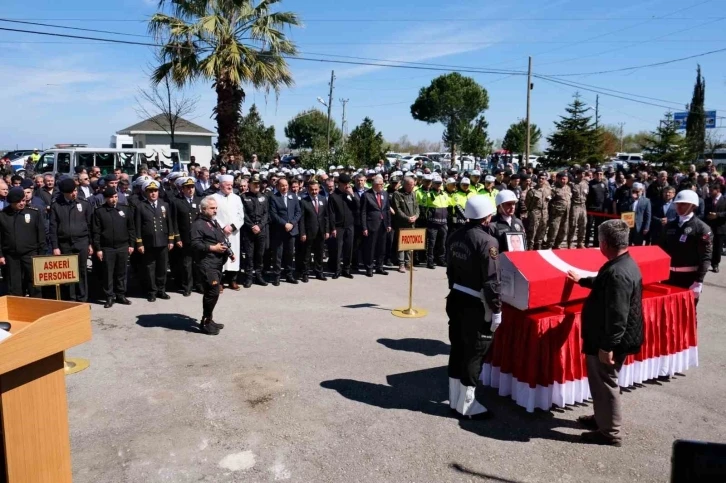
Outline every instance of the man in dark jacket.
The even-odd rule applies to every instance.
[[[392,223],[393,227],[396,231],[395,235],[395,239],[397,239],[401,229],[410,229],[415,227],[415,223],[418,218],[420,213],[414,189],[415,181],[412,177],[406,177],[403,181],[403,187],[391,195],[391,206],[393,210]],[[397,255],[398,263],[398,272],[405,273],[404,263],[408,256],[408,252],[399,251]]]
[[[390,207],[388,195],[383,189],[383,178],[379,175],[374,178],[372,188],[365,193],[361,200],[360,216],[363,238],[363,259],[366,266],[366,276],[372,277],[374,268],[376,273],[382,275],[388,275],[383,268],[383,260],[385,252],[385,241],[386,233],[391,230],[390,219]]]
[[[244,265],[245,275],[243,284],[244,288],[250,288],[253,282],[261,286],[268,286],[263,276],[263,263],[265,250],[269,243],[268,235],[269,227],[269,201],[267,196],[260,192],[261,180],[259,174],[255,174],[249,181],[249,190],[240,196],[244,209],[244,224],[242,228],[242,248],[245,255]]]
[[[330,194],[328,199],[330,211],[331,236],[336,240],[330,258],[331,270],[333,274],[333,279],[337,279],[341,275],[347,278],[353,278],[351,271],[351,263],[354,244],[354,228],[357,222],[360,203],[359,198],[354,192],[350,184],[351,178],[344,173],[339,176],[337,188]]]
[[[176,282],[180,285],[183,296],[187,297],[191,295],[192,288],[198,281],[199,275],[194,273],[193,258],[194,254],[191,244],[191,226],[200,213],[201,198],[196,194],[194,177],[182,177],[177,179],[175,183],[180,189],[179,194],[169,200],[172,214],[176,249],[170,253],[171,265]]]
[[[308,192],[302,199],[302,216],[300,226],[300,240],[302,244],[302,283],[308,283],[311,255],[315,257],[314,271],[317,279],[323,281],[327,280],[323,272],[323,260],[325,241],[329,238],[330,230],[329,205],[319,194],[320,187],[317,180],[312,179],[308,184]]]
[[[290,192],[287,180],[283,178],[279,180],[277,186],[278,192],[271,196],[269,208],[271,235],[272,244],[271,249],[274,256],[274,273],[273,286],[279,286],[282,272],[284,271],[288,283],[297,284],[293,269],[293,256],[296,238],[299,234],[299,223],[301,216],[300,204],[296,196]]]
[[[722,194],[722,186],[716,183],[711,185],[709,198],[705,202],[706,222],[711,227],[713,235],[713,250],[711,262],[712,269],[715,273],[719,273],[719,265],[721,260],[723,241],[726,236],[726,198]]]
[[[599,250],[608,260],[599,271],[597,277],[582,278],[574,271],[568,271],[568,279],[592,290],[582,309],[582,335],[589,385],[593,400],[594,416],[587,416],[577,419],[582,425],[591,430],[582,434],[583,441],[594,444],[621,446],[622,435],[620,429],[622,414],[618,376],[626,356],[638,352],[643,342],[642,279],[639,268],[628,252],[630,230],[623,220],[609,220],[599,225]]]

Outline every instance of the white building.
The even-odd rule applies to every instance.
[[[170,149],[178,149],[181,162],[190,162],[190,156],[195,156],[196,162],[204,166],[209,166],[215,152],[213,138],[217,137],[214,132],[181,118],[177,122],[175,132],[175,142],[171,146],[168,123],[162,114],[143,121],[116,132],[111,138],[111,147],[119,149],[128,148],[135,148],[146,149],[148,155],[156,152],[160,154],[168,154]]]

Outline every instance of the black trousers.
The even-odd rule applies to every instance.
[[[169,251],[167,246],[161,247],[149,247],[144,247],[143,260],[146,272],[145,282],[147,291],[149,295],[154,295],[166,290],[167,267]]]
[[[391,231],[386,233],[385,252],[384,260],[392,265],[394,260],[397,259],[397,253],[395,249],[396,241],[394,237],[395,231],[392,229]]]
[[[203,295],[202,303],[203,305],[203,317],[207,318],[211,318],[212,316],[220,295],[220,288],[222,281],[222,275],[221,268],[212,268],[202,264],[200,267],[200,277],[202,281]]]
[[[356,225],[354,229],[354,233],[352,249],[352,257],[351,266],[354,271],[357,271],[361,262],[365,263],[364,246],[365,238],[362,233],[362,228],[360,225]]]
[[[484,321],[485,315],[484,306],[480,299],[467,294],[452,290],[447,298],[446,309],[449,321],[450,356],[448,366],[448,377],[455,379],[459,379],[464,386],[477,387],[484,358],[492,343],[493,337],[488,323]]]
[[[722,256],[722,251],[723,235],[719,235],[714,230],[713,235],[713,239],[712,258],[711,263],[712,267],[718,267],[720,263]]]
[[[305,275],[309,273],[311,263],[311,259],[314,255],[314,270],[317,275],[323,274],[323,259],[325,247],[325,239],[323,233],[319,233],[313,237],[309,235],[303,244],[302,263],[302,274]]]
[[[194,253],[190,246],[184,245],[181,249],[177,245],[169,255],[171,260],[172,260],[171,265],[175,280],[182,290],[189,293],[193,288],[195,279],[194,258]]]
[[[279,232],[274,235],[272,242],[272,251],[274,255],[274,260],[273,273],[276,277],[280,277],[283,272],[286,277],[293,277],[293,257],[295,246],[296,236],[293,236],[286,232],[282,233]]]
[[[599,243],[598,230],[600,225],[606,218],[601,216],[597,216],[587,215],[587,224],[585,242],[585,244],[587,247],[591,236],[593,236],[593,247],[599,247]],[[599,212],[599,210],[588,208],[587,211],[595,211]]]
[[[102,247],[103,256],[100,281],[106,298],[120,297],[126,295],[127,265],[129,257],[128,251],[128,247],[114,248]]]
[[[426,231],[426,243],[427,247],[426,251],[427,257],[427,264],[432,266],[436,262],[442,265],[446,264],[445,242],[447,238],[448,226],[445,224],[428,224]]]
[[[256,236],[250,231],[244,230],[242,238],[242,249],[245,255],[245,261],[244,268],[246,278],[250,278],[254,275],[261,275],[263,270],[263,260],[266,247],[268,244],[266,233],[263,229]]]
[[[59,243],[60,252],[64,255],[78,254],[79,284],[69,284],[61,286],[61,293],[64,300],[83,302],[88,301],[87,267],[89,239],[77,241],[74,245]]]
[[[330,257],[331,261],[331,271],[335,273],[346,272],[350,273],[354,246],[354,226],[348,227],[336,227],[336,236],[334,239],[333,250]]]
[[[8,295],[24,297],[26,292],[32,297],[41,298],[41,288],[33,286],[33,276],[32,257],[36,254],[31,254],[20,256],[5,253],[4,256],[6,263],[2,268],[3,277],[7,284],[8,288]]]
[[[363,248],[363,261],[367,270],[380,269],[383,267],[383,259],[385,255],[385,246],[387,230],[382,221],[377,229],[373,230],[369,228],[367,237],[364,237]]]

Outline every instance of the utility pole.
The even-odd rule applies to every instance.
[[[332,103],[335,76],[334,75],[334,71],[331,71],[331,78],[329,86],[330,86],[329,92],[327,120],[328,125],[327,126],[327,141],[328,153],[330,150],[330,135],[331,125]]]
[[[620,152],[623,152],[624,144],[624,128],[625,122],[620,122],[619,124],[618,122],[620,129]]]
[[[341,99],[343,98],[339,99],[343,107],[342,112],[342,120],[341,127],[343,135],[344,142],[347,136],[347,131],[346,110],[346,105],[349,101],[349,99]]]
[[[595,129],[597,130],[599,127],[599,95],[596,96],[595,116]]]
[[[526,140],[525,155],[523,161],[524,167],[527,167],[529,162],[531,139],[530,138],[530,111],[531,91],[533,87],[531,80],[532,72],[532,58],[533,57],[529,56],[528,68],[527,87],[527,95],[526,118]]]

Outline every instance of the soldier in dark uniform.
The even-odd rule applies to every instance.
[[[142,256],[142,263],[146,269],[145,282],[149,302],[155,302],[157,297],[165,300],[170,298],[166,291],[166,275],[169,251],[173,249],[174,232],[172,219],[169,207],[165,202],[159,199],[159,182],[152,180],[144,181],[143,189],[146,195],[146,200],[140,203],[135,211],[135,224],[137,237],[136,242],[136,248]]]
[[[586,199],[586,208],[588,212],[606,213],[610,203],[608,182],[605,180],[603,171],[600,167],[595,170],[595,177],[589,184],[589,188]],[[598,229],[600,225],[606,218],[601,216],[587,215],[587,227],[585,241],[586,247],[591,237],[594,241],[594,246],[598,248],[599,244]]]
[[[106,202],[95,210],[92,217],[92,242],[101,272],[99,279],[106,297],[105,308],[113,307],[114,301],[124,305],[132,304],[126,297],[126,277],[127,263],[136,240],[134,220],[130,206],[118,205],[118,193],[112,187],[108,187],[103,192]]]
[[[245,275],[243,287],[250,288],[253,282],[261,286],[268,286],[263,275],[263,261],[265,250],[268,244],[269,206],[269,198],[260,192],[260,174],[255,174],[250,178],[248,190],[240,196],[243,204],[245,221],[242,230],[242,248],[245,255],[244,265]]]
[[[206,196],[200,203],[201,209],[200,216],[193,222],[191,230],[191,245],[198,261],[203,289],[203,316],[201,322],[201,332],[211,335],[217,335],[224,325],[217,323],[213,320],[213,312],[219,297],[222,280],[222,268],[229,256],[234,257],[223,230],[216,221],[217,201],[211,196]]]
[[[176,179],[175,183],[180,189],[179,194],[171,199],[171,207],[174,226],[174,241],[177,248],[170,254],[173,261],[172,268],[175,273],[175,279],[181,288],[184,297],[190,296],[195,280],[199,277],[194,271],[193,257],[194,253],[191,247],[191,228],[200,211],[201,197],[196,195],[194,177],[181,177]]]
[[[667,223],[663,228],[660,243],[661,248],[671,257],[670,275],[668,284],[692,290],[697,302],[703,287],[704,278],[711,265],[713,245],[713,235],[710,227],[694,215],[694,211],[699,207],[699,197],[695,191],[688,189],[678,193],[674,201],[678,215],[678,219]]]
[[[515,193],[509,190],[499,191],[496,197],[497,214],[493,216],[488,226],[489,232],[498,242],[500,251],[522,251],[526,250],[526,238],[523,221],[514,216],[518,200]],[[513,247],[509,247],[507,234],[511,234],[516,232],[522,236],[511,238]]]
[[[359,198],[353,191],[349,184],[351,180],[347,174],[343,173],[338,177],[338,187],[329,196],[331,235],[336,241],[333,252],[331,254],[331,266],[333,274],[332,278],[336,279],[340,277],[353,278],[351,271],[351,263],[354,241],[354,229],[359,210],[360,203]]]
[[[487,408],[477,401],[475,396],[484,357],[492,342],[493,334],[501,321],[500,276],[498,260],[499,248],[497,240],[487,233],[487,226],[495,210],[490,200],[483,196],[475,196],[467,201],[465,212],[468,223],[449,237],[447,273],[450,292],[447,299],[446,309],[449,320],[449,335],[451,346],[448,369],[450,408],[463,418],[481,419],[489,416]]]
[[[74,301],[84,302],[88,301],[87,268],[87,259],[94,253],[90,242],[92,209],[89,203],[84,200],[77,199],[77,193],[74,179],[66,178],[58,182],[59,190],[61,194],[51,206],[49,225],[50,242],[54,255],[67,255],[74,254],[78,255],[79,283],[68,285],[67,291],[62,286],[63,298]]]
[[[33,277],[32,256],[46,254],[46,238],[43,215],[37,208],[26,205],[24,189],[16,186],[9,191],[7,198],[9,204],[0,213],[0,265],[3,275],[8,287],[8,295],[23,296],[27,293],[32,297],[41,298],[41,290],[33,285]]]
[[[117,176],[112,173],[105,175],[103,179],[104,183],[104,189],[100,192],[91,197],[88,201],[95,208],[99,206],[105,202],[105,198],[103,192],[107,187],[111,187],[119,193],[119,199],[118,204],[128,206],[129,203],[125,194],[121,191],[118,188],[119,181]]]

